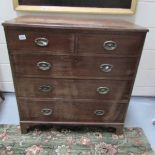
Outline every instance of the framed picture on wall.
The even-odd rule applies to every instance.
[[[80,13],[99,14],[134,14],[136,9],[137,0],[13,0],[13,2],[15,10],[22,11],[33,11],[38,12],[36,11],[43,12],[55,12],[74,13]]]

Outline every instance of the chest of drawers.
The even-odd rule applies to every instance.
[[[5,31],[8,48],[12,70],[16,93],[20,117],[21,129],[22,133],[26,133],[29,127],[42,124],[65,125],[98,125],[116,129],[117,134],[122,132],[125,117],[135,77],[145,38],[147,30],[126,21],[114,20],[104,20],[82,19],[55,17],[27,16],[19,17],[13,20],[3,23]]]

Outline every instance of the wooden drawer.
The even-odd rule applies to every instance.
[[[71,98],[90,99],[106,99],[115,100],[128,99],[129,95],[130,88],[131,83],[130,81],[110,80],[79,80],[59,79],[46,79],[26,78],[19,78],[15,81],[19,84],[16,87],[17,96],[30,97],[51,98],[62,98],[62,99],[66,98],[73,99]]]
[[[83,122],[90,122],[95,123],[100,122],[104,123],[109,122],[118,122],[120,123],[124,121],[124,115],[126,111],[127,107],[126,103],[108,102],[104,103],[103,101],[99,100],[94,101],[90,100],[47,100],[41,100],[35,99],[37,100],[23,99],[19,99],[19,106],[21,115],[21,119],[24,121],[28,120],[35,121],[39,121],[60,122],[74,122],[74,121],[78,123]]]
[[[13,56],[12,54],[13,63],[13,67],[16,75],[19,76],[40,77],[69,77],[73,78],[86,77],[101,77],[99,78],[112,77],[114,78],[119,77],[124,77],[129,78],[133,76],[135,72],[135,68],[137,63],[137,59],[135,58],[113,58],[103,57],[95,56],[97,57],[89,56],[67,56],[39,54],[14,54]]]
[[[144,38],[143,34],[137,34],[139,33],[132,35],[127,34],[121,35],[112,35],[108,34],[98,35],[94,35],[80,34],[78,37],[78,52],[82,54],[87,54],[85,53],[92,54],[100,54],[119,55],[128,55],[135,56],[139,55],[141,51]]]
[[[70,33],[62,33],[60,30],[59,32],[49,29],[30,28],[32,29],[24,28],[21,28],[17,29],[6,29],[8,48],[12,50],[23,50],[40,51],[50,51],[53,53],[68,53],[73,52],[74,46],[74,35]]]

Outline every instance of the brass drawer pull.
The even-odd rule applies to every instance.
[[[98,93],[102,95],[105,95],[109,93],[110,89],[107,87],[98,87],[97,90]]]
[[[38,62],[37,65],[38,68],[43,71],[50,70],[52,66],[51,64],[45,61],[40,61],[42,62]]]
[[[41,113],[46,116],[48,116],[52,114],[52,109],[45,108],[41,110]]]
[[[105,50],[111,51],[116,49],[117,47],[117,43],[113,41],[106,41],[106,43],[105,41],[103,46]]]
[[[55,88],[53,86],[47,85],[42,85],[40,86],[39,87],[39,91],[44,92],[49,92],[53,90]]]
[[[103,116],[105,114],[104,110],[97,110],[93,113],[95,113],[95,115],[99,116]]]
[[[100,67],[101,71],[106,72],[111,72],[113,67],[113,65],[109,64],[101,64]]]
[[[35,41],[36,45],[40,46],[41,47],[46,47],[47,46],[49,42],[47,38],[36,38]]]

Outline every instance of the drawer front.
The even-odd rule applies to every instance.
[[[128,99],[129,95],[130,88],[131,82],[129,81],[125,81],[115,80],[117,81],[111,80],[79,80],[59,79],[48,79],[22,78],[18,78],[16,81],[17,84],[16,87],[17,96],[30,97],[51,98],[62,98],[62,99],[66,98],[73,99],[71,98],[90,99],[106,99],[115,100]]]
[[[104,123],[109,122],[119,122],[119,123],[124,121],[124,115],[126,111],[127,107],[127,104],[125,103],[108,102],[104,103],[105,102],[97,100],[95,102],[90,100],[85,101],[69,100],[53,100],[49,101],[39,100],[29,100],[19,99],[19,104],[21,116],[22,121],[23,120],[39,121],[60,122],[75,122],[73,121],[80,122],[100,122]]]
[[[95,54],[101,54],[118,55],[127,55],[136,56],[140,54],[142,46],[144,41],[144,37],[141,35],[136,34],[134,35],[90,35],[82,34],[84,35],[79,35],[78,40],[78,52],[81,53],[86,54],[84,53]]]
[[[14,54],[13,56],[12,54],[13,63],[13,67],[15,72],[17,76],[21,76],[22,75],[36,77],[34,76],[43,77],[74,77],[124,77],[128,77],[128,78],[133,76],[135,72],[135,68],[137,63],[137,58],[113,58],[103,57],[95,56],[97,57],[89,56],[64,56],[56,55],[36,54]]]
[[[24,50],[28,49],[32,51],[34,50],[41,51],[49,51],[57,53],[68,53],[73,52],[74,46],[74,35],[69,33],[61,33],[61,31],[57,32],[53,31],[55,30],[45,29],[36,29],[38,28],[24,29],[25,28],[17,30],[15,29],[10,29],[6,30],[7,36],[7,41],[9,49],[14,50]]]

